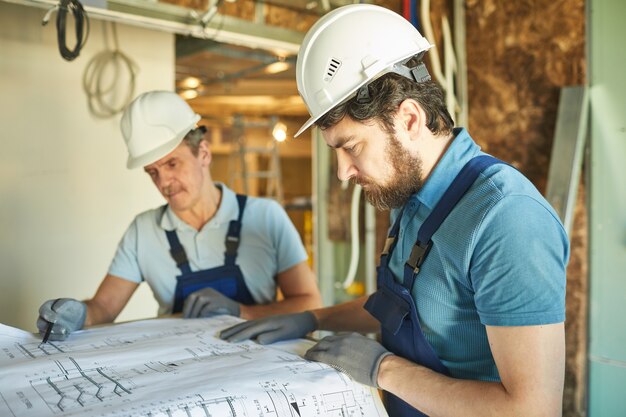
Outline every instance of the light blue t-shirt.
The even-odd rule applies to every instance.
[[[169,206],[156,208],[139,214],[130,225],[120,242],[109,269],[109,274],[138,283],[145,281],[149,284],[159,304],[159,315],[172,312],[176,278],[181,272],[170,254],[165,230],[175,230],[189,260],[191,271],[197,271],[224,265],[225,239],[230,220],[237,220],[239,209],[235,193],[223,184],[217,183],[223,192],[220,205],[213,218],[198,231],[179,219]],[[241,238],[236,263],[240,266],[247,286],[256,303],[263,304],[275,301],[277,285],[275,276],[306,260],[307,255],[299,235],[283,208],[275,201],[264,198],[248,197],[242,220]]]
[[[433,245],[417,277],[412,293],[425,336],[453,377],[483,380],[500,380],[489,346],[485,326],[519,326],[558,323],[565,320],[566,265],[569,255],[569,240],[555,212],[527,178],[506,164],[494,164],[482,173],[432,237]],[[463,166],[473,157],[484,154],[464,129],[454,129],[456,137],[419,192],[406,203],[400,226],[398,243],[390,261],[390,267],[397,281],[402,282],[404,265],[415,242],[419,228]],[[391,215],[393,223],[400,210],[394,210]]]

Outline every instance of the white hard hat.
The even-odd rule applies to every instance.
[[[298,54],[296,73],[298,90],[308,109],[311,117],[300,129],[295,136],[300,134],[331,109],[352,97],[364,85],[386,73],[395,71],[394,65],[404,61],[429,49],[432,45],[404,18],[391,10],[378,6],[366,4],[353,4],[337,8],[320,18],[306,34]]]
[[[140,95],[131,102],[125,110],[121,120],[120,126],[128,151],[127,168],[131,169],[148,165],[162,158],[175,149],[182,141],[188,132],[193,130],[200,118],[183,99],[173,92],[167,91],[152,91]]]

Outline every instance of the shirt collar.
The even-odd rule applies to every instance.
[[[220,182],[215,182],[215,184],[222,192],[220,204],[216,213],[203,228],[218,228],[223,224],[237,219],[239,210],[235,193],[224,184]],[[189,230],[195,230],[176,215],[168,204],[166,205],[160,220],[160,227],[167,231],[176,230],[182,231]]]
[[[455,137],[441,159],[436,165],[430,175],[421,189],[411,197],[412,201],[414,198],[432,210],[465,164],[476,155],[480,153],[480,148],[472,139],[466,129],[462,128],[456,128],[452,130]]]

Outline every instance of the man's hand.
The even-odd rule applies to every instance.
[[[245,340],[256,338],[257,342],[261,344],[269,344],[278,341],[300,338],[317,329],[318,323],[312,312],[306,312],[272,316],[245,322],[223,330],[220,334],[220,338],[232,342],[239,342]]]
[[[194,292],[188,296],[185,300],[183,308],[183,318],[189,318],[208,317],[214,315],[223,314],[227,314],[238,317],[240,316],[240,305],[235,301],[225,296],[218,291],[212,288],[205,288]]]
[[[49,300],[42,304],[39,310],[39,317],[37,321],[37,327],[40,334],[44,335],[50,323],[54,323],[53,324],[49,339],[55,341],[61,341],[66,339],[71,332],[81,329],[85,323],[87,308],[85,303],[71,298],[59,298],[61,299]]]
[[[383,359],[387,356],[392,354],[379,343],[358,333],[352,333],[343,335],[329,336],[324,338],[306,352],[305,358],[309,360],[323,362],[347,374],[354,380],[360,383],[379,388],[377,383],[379,367]]]

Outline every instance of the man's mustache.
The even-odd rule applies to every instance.
[[[181,190],[177,187],[173,186],[167,186],[165,187],[164,187],[162,192],[164,196],[169,196],[176,193],[177,192]]]

